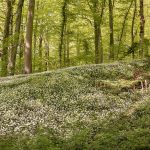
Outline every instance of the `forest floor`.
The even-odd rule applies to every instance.
[[[150,150],[150,89],[149,85],[150,81],[150,65],[145,62],[134,62],[132,63],[120,63],[97,65],[90,65],[78,67],[72,67],[55,71],[40,73],[26,76],[24,75],[4,78],[0,78],[0,150]]]

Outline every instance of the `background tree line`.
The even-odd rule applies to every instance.
[[[11,75],[24,73],[28,74],[34,72],[40,72],[63,67],[95,63],[97,64],[105,62],[111,62],[120,60],[143,59],[149,55],[150,37],[150,31],[149,26],[150,20],[148,17],[150,4],[149,0],[81,0],[37,0],[0,0],[0,55],[1,59],[0,66],[1,76]]]

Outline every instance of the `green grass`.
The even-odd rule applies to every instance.
[[[143,69],[144,73],[149,74],[150,72],[149,66],[144,63],[135,63],[130,64],[122,63],[98,65],[92,65],[79,67],[75,67],[26,76],[25,75],[5,78],[0,79],[0,128],[0,150],[71,150],[140,150],[146,150],[150,149],[150,104],[150,89],[146,89],[143,91],[139,89],[133,90],[132,86],[136,82],[133,78],[135,70]]]

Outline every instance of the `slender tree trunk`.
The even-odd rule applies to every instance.
[[[23,60],[25,48],[25,39],[24,35],[25,29],[25,27],[26,29],[25,24],[22,16],[21,25],[21,29],[20,27],[21,33],[20,31],[19,45],[19,67],[18,65],[19,69],[19,73],[23,74],[24,73],[24,69],[23,66],[24,66],[23,62],[24,64]]]
[[[14,26],[14,22],[13,9],[13,4],[15,3],[12,3],[12,10],[10,22],[10,25],[9,38],[10,36],[9,41],[8,54],[8,59],[7,72],[8,75],[11,75],[9,70],[11,55],[12,57],[12,52],[14,41],[15,41],[13,31]]]
[[[61,29],[60,41],[59,48],[59,59],[60,69],[62,66],[62,54],[64,41],[65,27],[67,23],[67,8],[68,0],[64,0],[62,10],[62,16],[63,20],[62,18]]]
[[[142,0],[140,0],[140,52],[139,53],[141,58],[145,57],[144,56],[144,36],[145,24],[144,11],[144,1]]]
[[[42,47],[43,39],[42,35],[40,35],[39,44],[39,71],[42,72],[42,67],[43,65],[42,60],[43,62],[42,57]]]
[[[112,0],[109,0],[109,21],[110,35],[110,54],[109,58],[112,60],[114,60],[114,28],[113,13],[113,4]]]
[[[17,8],[16,17],[15,33],[15,39],[14,39],[15,41],[10,53],[12,54],[10,54],[9,67],[9,73],[10,75],[14,75],[15,71],[16,60],[17,50],[19,43],[20,31],[22,16],[22,10],[24,2],[24,0],[19,0]]]
[[[38,37],[37,39],[38,24],[38,15],[36,15],[35,18],[35,23],[34,36],[34,44],[33,57],[33,73],[36,69],[36,59],[37,45],[37,41]],[[40,6],[39,0],[37,0],[36,5],[36,11],[40,10],[39,9],[39,4]]]
[[[13,46],[14,42],[15,42],[13,37],[14,35],[13,36],[14,32],[14,14],[13,10],[14,12],[14,7],[13,7],[15,3],[15,0],[10,1],[13,3],[11,3],[12,7],[11,13],[12,11],[11,15],[10,24],[10,26],[9,36],[11,37],[9,43],[10,43],[9,46],[9,50],[8,59],[8,63],[7,70],[9,67],[9,59],[11,55],[11,53]],[[9,69],[8,72],[9,74]]]
[[[118,59],[120,51],[120,47],[121,47],[122,40],[124,33],[126,23],[128,16],[129,13],[132,6],[134,0],[132,0],[130,3],[130,4],[124,17],[124,20],[123,21],[121,33],[119,38],[119,42],[117,55],[117,59]]]
[[[95,62],[96,64],[103,63],[103,53],[102,40],[101,25],[101,23],[102,19],[105,6],[105,4],[106,0],[103,1],[101,9],[101,13],[99,16],[99,1],[97,0],[93,1],[92,0],[93,6],[94,23],[94,27],[95,43]]]
[[[38,37],[37,39],[38,24],[38,15],[36,14],[37,15],[33,18],[35,18],[35,22],[34,33],[33,32],[34,38],[34,43],[33,46],[34,44],[33,55],[33,73],[36,69],[36,59],[37,45],[37,41]],[[37,0],[36,5],[36,10],[38,13],[40,2],[39,4],[39,0]]]
[[[69,26],[65,26],[64,35],[64,66],[69,66],[70,64],[70,47],[69,34],[70,29]]]
[[[101,26],[100,29],[100,46],[101,44],[100,51],[100,63],[103,63],[104,62],[103,51],[103,44],[102,35]]]
[[[94,26],[95,40],[95,63],[98,64],[100,63],[100,26],[95,20],[94,22]]]
[[[69,34],[67,34],[66,41],[67,55],[67,66],[71,65],[70,64],[70,40],[69,42],[70,38],[69,40]],[[68,32],[68,31],[67,30],[67,32]]]
[[[35,4],[35,0],[29,0],[28,16],[27,21],[26,31],[25,46],[25,52],[24,56],[25,62],[24,70],[25,74],[29,74],[32,73],[32,38],[33,28],[34,12]]]
[[[49,47],[49,43],[47,39],[45,39],[45,59],[46,57],[45,66],[45,71],[48,71],[50,66],[49,65],[49,55],[50,51],[49,53],[50,48]]]
[[[63,47],[64,53],[63,51],[64,58],[63,63],[64,61],[64,68],[66,66],[67,60],[66,55],[67,57],[67,26],[65,24],[64,31],[64,37],[63,41],[64,39],[63,43]]]
[[[37,23],[35,23],[35,27],[34,36],[34,45],[33,58],[33,73],[36,69],[36,57],[37,43],[37,38],[36,29]]]
[[[137,0],[134,0],[134,9],[132,21],[131,32],[131,48],[133,46],[135,37],[134,26],[135,28],[135,22],[137,10]],[[133,60],[135,57],[135,53],[133,49],[132,56]]]
[[[80,52],[80,43],[79,34],[79,30],[77,30],[76,39],[76,48],[77,58],[79,56]]]
[[[1,76],[7,76],[7,72],[8,58],[8,49],[9,45],[8,44],[8,40],[10,28],[11,19],[12,9],[12,1],[10,0],[5,1],[7,2],[7,9],[5,23],[4,27],[3,40],[3,46],[1,59],[2,61]]]
[[[22,62],[23,58],[23,53],[25,49],[24,40],[24,36],[23,33],[20,37],[20,41],[19,50],[19,73],[21,73],[22,75],[23,71],[23,60]]]

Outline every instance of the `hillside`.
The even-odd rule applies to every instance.
[[[58,71],[46,72],[25,76],[26,75],[3,78],[0,79],[0,149],[5,150],[16,150],[20,149],[27,150],[106,150],[149,150],[150,148],[150,89],[148,85],[150,81],[150,68],[145,62],[135,63],[136,62],[130,64],[122,63],[83,66],[57,70]],[[143,90],[142,88],[141,81],[143,84]]]

